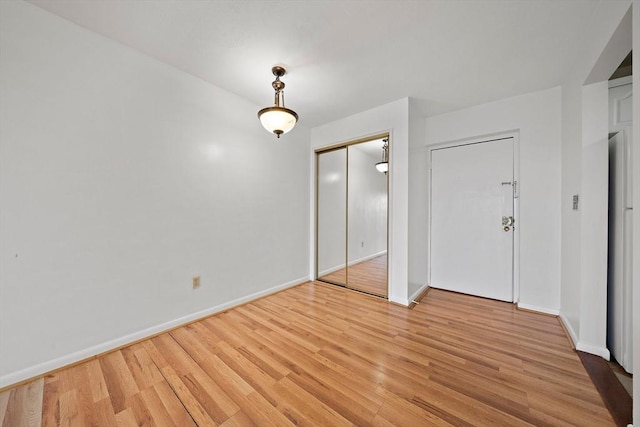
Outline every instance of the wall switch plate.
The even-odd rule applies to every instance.
[[[195,276],[197,277],[193,277],[193,283],[192,281],[193,289],[195,289],[199,288],[200,284],[200,276]]]

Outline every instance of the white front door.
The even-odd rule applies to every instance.
[[[431,211],[430,286],[438,288],[506,301],[513,301],[513,259],[514,225],[512,221],[514,214],[514,164],[513,160],[514,146],[513,137],[485,142],[431,150]]]

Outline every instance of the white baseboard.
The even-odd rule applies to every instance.
[[[523,309],[551,315],[558,316],[560,313],[558,309],[552,309],[544,307],[532,305],[524,303],[518,302],[516,307]]]
[[[401,298],[398,298],[393,296],[389,296],[388,299],[391,302],[408,307],[410,303],[409,304],[409,300]]]
[[[412,302],[424,292],[429,288],[429,284],[425,284],[421,287],[409,297],[409,302]]]
[[[610,353],[608,349],[603,347],[595,346],[581,342],[579,341],[578,337],[567,318],[562,314],[560,314],[559,317],[563,325],[568,332],[573,345],[575,348],[577,350],[596,355],[600,356],[606,360],[610,360]]]
[[[349,262],[347,265],[350,266],[376,258],[387,253],[386,250],[377,253],[360,258]],[[345,268],[345,263],[337,266],[326,269],[318,273],[318,277],[322,277],[322,276],[330,274],[334,272]]]
[[[577,335],[574,330],[567,318],[562,314],[561,315],[560,313],[559,318],[565,328],[565,330],[569,333],[569,337],[572,342],[573,347],[576,348],[577,346],[578,339]]]
[[[429,285],[425,284],[407,299],[395,297],[396,296],[389,295],[388,300],[391,302],[408,307],[414,299],[418,297],[425,289],[429,287]]]
[[[370,260],[386,254],[388,252],[385,250],[358,259],[348,262],[348,266],[352,266],[356,264]]]
[[[603,358],[608,361],[610,360],[610,353],[608,349],[603,347],[595,346],[579,342],[578,342],[576,346],[576,350],[577,350],[592,354],[597,355]]]
[[[326,269],[322,271],[318,272],[318,277],[321,277],[327,275],[345,268],[345,265],[343,264],[338,266],[337,266]]]
[[[188,323],[198,320],[251,301],[306,282],[309,278],[305,277],[258,292],[209,308],[127,335],[66,355],[14,372],[0,376],[0,389],[29,379],[34,378],[55,370],[110,351]]]

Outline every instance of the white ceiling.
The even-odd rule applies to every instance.
[[[260,107],[273,103],[271,67],[276,64],[284,65],[289,73],[282,79],[286,84],[286,105],[300,114],[300,123],[312,127],[407,96],[416,98],[427,116],[559,85],[569,72],[589,28],[597,23],[596,8],[602,0],[492,0],[355,1],[321,0],[312,1],[166,0],[30,0],[33,4],[245,98]]]

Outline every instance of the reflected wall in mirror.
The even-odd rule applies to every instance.
[[[383,140],[376,140],[348,146],[348,237],[347,241],[348,255],[348,287],[379,295],[387,296],[387,175],[378,171],[375,164],[381,161]]]
[[[387,229],[388,187],[387,174],[380,173],[375,165],[382,159],[384,140],[389,136],[381,136],[371,140],[360,141],[330,150],[317,152],[317,160],[316,277],[320,280],[384,297],[388,296],[387,271]]]
[[[316,260],[317,272],[316,277],[324,281],[345,286],[347,282],[345,237],[346,233],[347,203],[347,148],[342,148],[317,155],[317,220],[316,229],[317,237]]]

